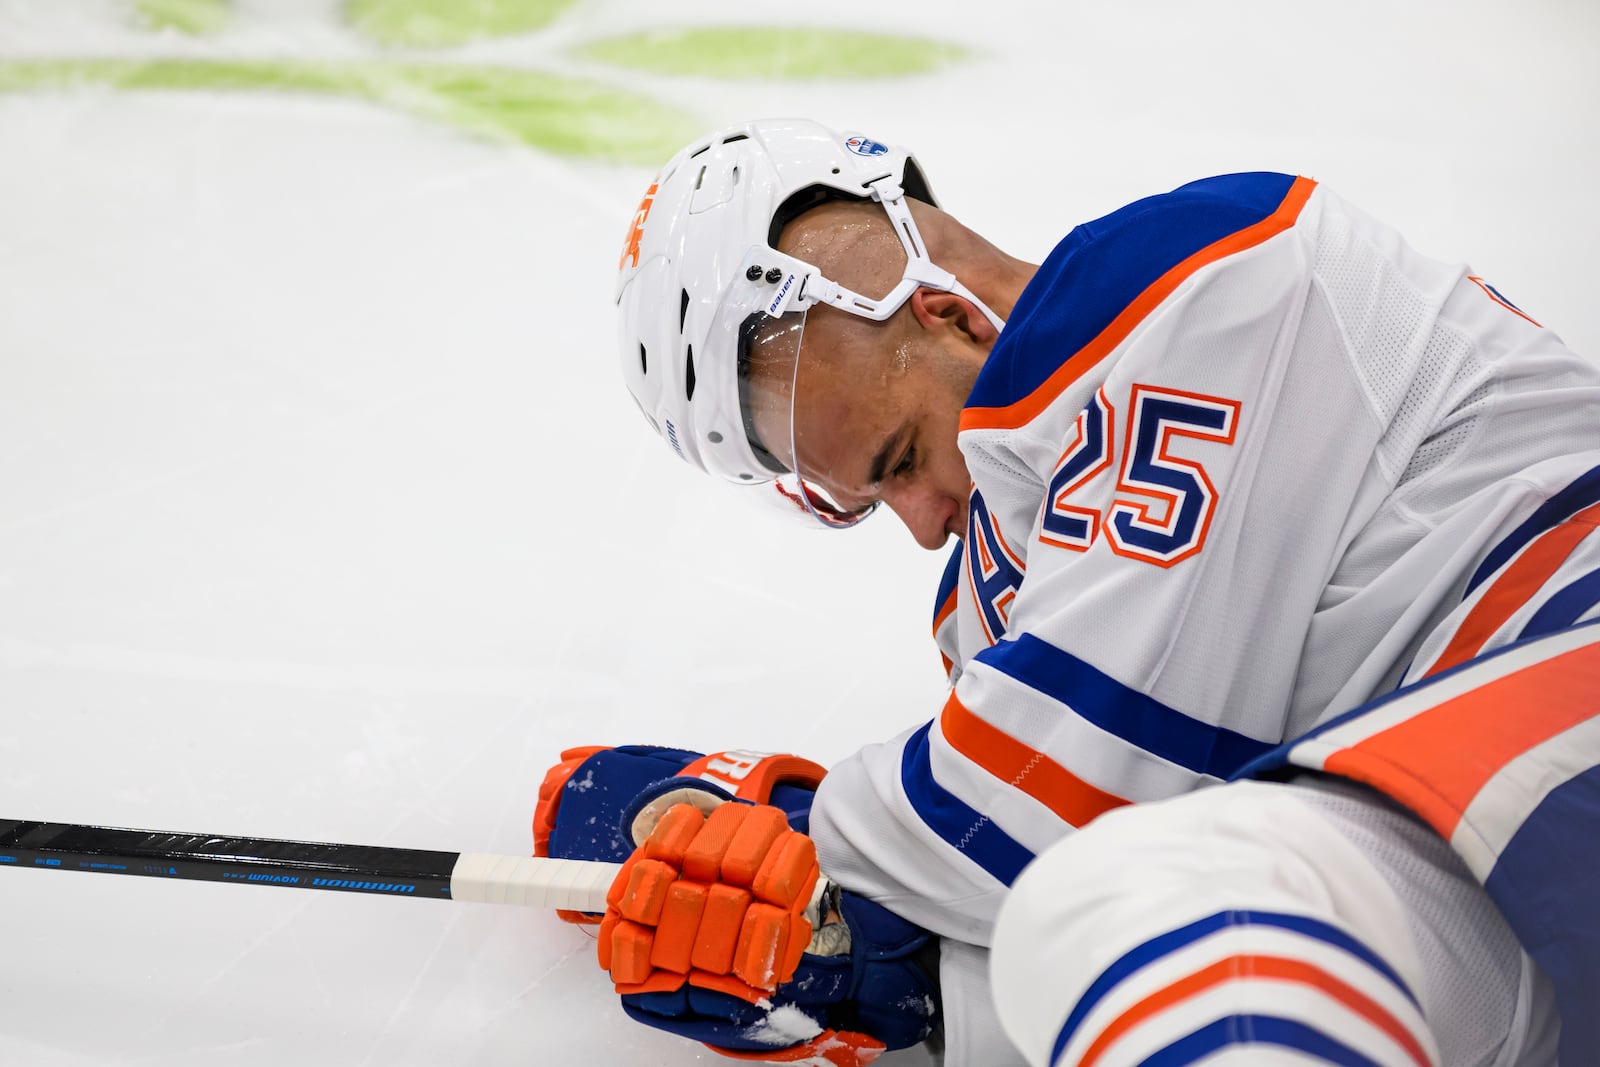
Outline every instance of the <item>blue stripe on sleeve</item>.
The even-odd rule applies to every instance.
[[[1495,573],[1534,538],[1565,521],[1573,515],[1600,500],[1600,466],[1587,472],[1565,488],[1551,497],[1509,535],[1492,549],[1470,580],[1463,595],[1463,599],[1470,595],[1482,582]]]
[[[1195,719],[1123,684],[1089,664],[1029,633],[979,652],[976,659],[1067,706],[1079,716],[1127,742],[1192,771],[1221,778],[1231,777],[1242,767],[1274,749],[1278,742],[1257,740],[1227,728]]]
[[[901,778],[903,788],[912,807],[923,821],[946,842],[969,857],[993,877],[1007,886],[1012,884],[1025,866],[1034,858],[1034,854],[1004,832],[989,819],[945,789],[934,779],[928,750],[931,721],[908,739],[903,750]]]
[[[1549,598],[1533,615],[1518,636],[1518,641],[1544,635],[1570,627],[1600,602],[1600,570],[1595,570],[1570,583]]]
[[[1238,910],[1217,913],[1155,937],[1132,949],[1104,970],[1081,996],[1064,1023],[1053,1045],[1051,1059],[1055,1061],[1089,1013],[1121,982],[1146,966],[1208,936],[1230,927],[1257,925],[1285,929],[1336,947],[1357,958],[1382,975],[1415,1004],[1417,1000],[1395,971],[1371,949],[1336,927],[1309,917],[1278,913]]]
[[[1198,1062],[1218,1051],[1232,1046],[1269,1045],[1295,1050],[1340,1067],[1381,1067],[1377,1063],[1349,1046],[1306,1024],[1282,1017],[1247,1014],[1220,1018],[1196,1030],[1141,1061],[1141,1067],[1181,1067]]]
[[[1600,1015],[1594,1008],[1600,1001],[1600,907],[1596,906],[1596,886],[1600,886],[1600,766],[1592,767],[1552,790],[1524,822],[1501,853],[1484,885],[1525,949],[1551,979],[1561,1016],[1559,1060],[1562,1064],[1600,1064]]]
[[[1050,254],[1023,293],[978,378],[967,407],[1005,407],[1032,393],[1064,362],[1099,335],[1123,310],[1164,274],[1195,253],[1274,214],[1294,184],[1294,176],[1269,173],[1244,173],[1208,178],[1132,203],[1096,221],[1077,226]]]
[[[956,592],[964,558],[964,543],[958,541],[946,564],[939,583],[934,604],[933,618],[937,619],[947,602]]]

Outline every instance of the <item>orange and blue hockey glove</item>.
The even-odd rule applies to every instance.
[[[863,1067],[887,1049],[908,1047],[928,1038],[938,1023],[937,942],[931,935],[871,902],[841,890],[820,874],[811,838],[791,827],[781,809],[723,799],[703,783],[679,778],[648,790],[633,828],[642,841],[612,885],[598,944],[599,961],[611,974],[625,1011],[637,1021],[705,1043],[719,1053],[739,1059],[832,1067]]]
[[[569,749],[542,785],[534,826],[539,855],[628,862],[612,891],[597,950],[632,1019],[702,1042],[727,1056],[756,1061],[860,1067],[886,1050],[923,1042],[938,1026],[937,939],[879,906],[840,889],[819,874],[807,829],[812,794],[824,773],[820,766],[800,758],[734,751],[704,756],[678,748],[632,747]],[[602,917],[565,913],[578,921],[598,922]]]
[[[635,745],[618,747],[592,746],[569,749],[561,753],[561,761],[547,772],[540,787],[533,823],[534,855],[560,858],[622,862],[634,851],[635,842],[623,818],[632,819],[640,797],[657,784],[683,777],[709,782],[740,799],[782,807],[792,826],[806,830],[812,796],[825,771],[820,765],[797,757],[734,750],[709,754],[658,746]],[[573,923],[598,923],[602,916],[562,910],[560,916]]]

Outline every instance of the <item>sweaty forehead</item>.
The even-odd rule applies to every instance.
[[[876,300],[888,294],[905,271],[906,255],[893,225],[881,205],[868,201],[833,200],[814,207],[784,225],[777,248],[815,266],[832,281]]]

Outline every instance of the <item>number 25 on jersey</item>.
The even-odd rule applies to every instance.
[[[1233,444],[1241,405],[1234,400],[1138,384],[1131,388],[1127,405],[1128,419],[1115,497],[1107,509],[1085,505],[1089,484],[1117,462],[1114,454],[1117,414],[1103,391],[1098,391],[1076,420],[1074,437],[1058,461],[1048,489],[1039,537],[1045,544],[1084,552],[1103,534],[1114,553],[1167,568],[1201,551],[1217,501],[1217,491],[1201,463],[1172,454],[1179,437]]]

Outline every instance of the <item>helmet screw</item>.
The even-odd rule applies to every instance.
[[[747,279],[753,281],[759,280],[762,276],[764,270],[758,265],[752,265],[747,269],[746,274]]]
[[[782,269],[776,267],[768,270],[765,276],[767,282],[776,284],[783,276]]]

